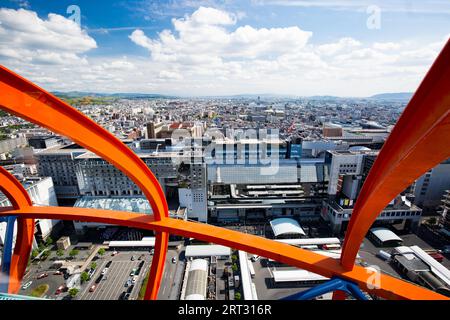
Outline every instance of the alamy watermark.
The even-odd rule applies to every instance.
[[[371,30],[377,30],[381,29],[381,9],[379,6],[375,5],[370,5],[369,7],[368,5],[366,12],[369,16],[367,19],[366,24],[367,28]]]
[[[365,268],[366,271],[369,275],[366,281],[367,288],[370,290],[379,289],[381,288],[381,270],[378,266],[374,265],[369,266]]]
[[[79,25],[80,27],[81,23],[81,11],[79,6],[77,5],[71,5],[67,7],[66,13],[69,14],[68,19],[73,21]]]
[[[183,129],[178,129],[173,132],[171,137],[174,142],[174,147],[178,154],[171,159],[175,164],[198,162],[204,160],[207,165],[244,165],[253,166],[259,168],[259,174],[264,175],[274,175],[278,173],[280,164],[280,145],[279,130],[254,129],[226,130],[224,135],[219,129],[209,129],[201,136],[192,136],[190,131]]]

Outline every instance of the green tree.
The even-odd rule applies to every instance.
[[[59,248],[56,252],[57,256],[60,257],[64,256],[64,250],[60,249]]]
[[[80,289],[74,288],[73,288],[68,291],[69,295],[73,298],[78,294],[79,290]]]
[[[38,256],[39,252],[39,250],[37,249],[33,249],[32,252],[31,256],[33,257],[31,258],[36,258]]]
[[[50,250],[46,250],[45,252],[44,250],[41,256],[41,259],[44,260],[48,258],[51,254]]]
[[[234,263],[237,259],[237,256],[236,255],[232,255],[231,258]]]
[[[47,245],[45,246],[51,246],[53,243],[53,239],[50,237],[49,236],[46,240],[45,244]]]
[[[235,300],[240,300],[241,298],[241,294],[238,292],[236,292],[235,295]]]
[[[42,252],[45,248],[45,247],[44,243],[40,243],[38,246],[39,253],[40,252]]]
[[[79,250],[75,249],[74,249],[70,251],[69,254],[71,257],[74,257],[78,255],[79,254]]]
[[[92,262],[91,265],[91,269],[96,269],[97,267],[97,263],[96,262]]]
[[[98,254],[102,256],[105,254],[105,249],[104,248],[100,248],[98,251]]]
[[[235,262],[232,266],[233,273],[234,271],[235,273],[238,269],[237,265]]]
[[[89,280],[89,274],[86,272],[82,272],[80,276],[81,282],[85,282]]]

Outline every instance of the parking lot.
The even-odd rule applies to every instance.
[[[133,300],[137,299],[140,288],[151,263],[151,256],[148,252],[142,251],[137,251],[133,252],[127,251],[121,251],[116,256],[112,257],[110,252],[107,252],[106,256],[101,260],[98,261],[99,263],[96,271],[88,282],[84,284],[77,299],[86,300],[118,300],[123,292],[131,291],[129,299]],[[133,278],[130,275],[133,269],[138,267],[141,262],[144,262],[136,281],[130,290],[130,286],[125,286],[127,280]],[[109,261],[112,262],[105,276],[97,283],[96,282]],[[96,286],[94,291],[90,293],[90,287],[95,284]],[[144,255],[143,260],[137,260],[140,255]],[[136,257],[134,261],[130,260],[132,256]]]
[[[23,279],[21,288],[18,294],[25,295],[31,295],[32,291],[40,285],[47,284],[48,286],[48,290],[43,297],[52,298],[56,298],[55,292],[57,288],[64,284],[65,282],[63,275],[54,275],[55,270],[47,270],[45,271],[41,271],[29,272]],[[47,277],[39,279],[36,278],[42,273],[47,273],[48,275]],[[31,284],[27,289],[23,289],[23,286],[29,282],[31,282]]]

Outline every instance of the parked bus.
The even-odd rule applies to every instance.
[[[255,276],[255,272],[252,262],[249,260],[247,260],[248,264],[248,267],[250,272],[251,278],[254,278]]]

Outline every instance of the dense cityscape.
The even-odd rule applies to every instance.
[[[0,5],[0,316],[61,317],[109,317],[166,317],[171,319],[268,318],[346,316],[410,317],[418,308],[434,317],[447,315],[450,293],[450,1],[442,0],[115,0],[1,0]]]
[[[137,154],[153,172],[161,185],[169,205],[169,214],[173,218],[212,224],[272,239],[319,253],[329,257],[338,258],[345,233],[361,188],[379,152],[411,96],[399,94],[366,98],[248,96],[203,98],[82,96],[77,98],[61,96],[79,110],[112,133]],[[94,223],[37,219],[31,260],[19,294],[52,299],[110,300],[143,298],[155,239],[152,232]],[[4,113],[2,117],[1,165],[19,179],[30,195],[34,205],[43,206],[55,205],[107,209],[152,214],[152,209],[142,192],[128,177],[98,156],[68,139]],[[450,160],[446,160],[425,174],[392,201],[377,218],[358,253],[357,263],[362,266],[375,266],[383,272],[412,282],[449,296],[449,214]],[[166,267],[158,299],[183,300],[274,300],[308,289],[328,278],[239,250],[170,235]],[[6,222],[0,225],[0,245],[5,242]],[[0,205],[7,206],[11,203],[4,197]],[[366,293],[368,300],[378,298]],[[332,299],[329,294],[318,299]]]

